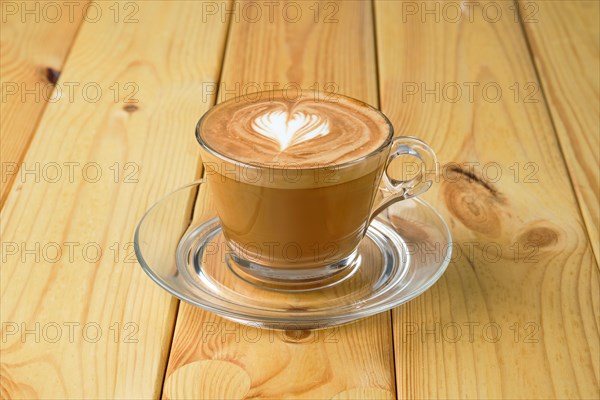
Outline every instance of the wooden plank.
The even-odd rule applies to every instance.
[[[7,194],[15,178],[25,152],[43,112],[51,96],[54,86],[58,81],[63,66],[83,18],[87,1],[72,2],[68,4],[56,2],[49,7],[41,2],[32,3],[5,1],[0,6],[1,13],[0,28],[2,32],[2,44],[0,48],[0,143],[1,176],[0,189],[0,209],[4,203]]]
[[[181,303],[163,393],[164,398],[340,398],[395,399],[390,314],[384,313],[341,327],[315,331],[286,331],[260,330],[229,322],[209,312]],[[223,100],[258,88],[267,89],[277,83],[279,88],[318,87],[337,91],[377,105],[377,89],[371,3],[362,1],[323,2],[318,4],[321,13],[315,24],[314,2],[294,2],[301,7],[301,18],[292,23],[292,8],[287,15],[288,21],[281,14],[284,5],[278,2],[271,21],[264,9],[262,19],[252,22],[247,18],[233,19],[226,53],[219,98]],[[327,16],[338,21],[323,22]]]
[[[147,208],[166,193],[197,178],[199,161],[194,132],[198,117],[214,103],[215,96],[202,96],[204,87],[218,79],[228,25],[217,18],[198,23],[204,4],[200,2],[142,2],[121,11],[121,16],[129,15],[131,23],[115,22],[112,2],[96,3],[105,17],[83,25],[62,75],[65,81],[100,87],[100,93],[75,91],[73,103],[66,97],[48,106],[25,159],[28,165],[39,163],[41,171],[52,163],[59,164],[60,178],[54,182],[55,172],[34,174],[13,187],[1,216],[3,265],[1,271],[2,356],[0,378],[3,398],[157,398],[160,394],[175,318],[177,302],[148,278],[136,262],[131,244],[135,227]],[[166,225],[165,230],[178,228]]]
[[[575,190],[597,262],[600,262],[600,171],[599,167],[600,161],[600,104],[599,100],[600,84],[600,3],[596,1],[583,1],[559,2],[555,1],[535,2],[525,2],[521,1],[523,25],[530,42],[534,60],[547,100],[551,115]]]
[[[399,134],[419,135],[437,149],[442,169],[440,181],[424,197],[437,207],[449,223],[454,239],[453,261],[440,281],[421,297],[393,311],[393,321],[398,398],[599,398],[599,274],[541,92],[532,91],[539,86],[523,34],[510,2],[478,2],[459,8],[456,3],[375,1],[382,111],[389,115]]]

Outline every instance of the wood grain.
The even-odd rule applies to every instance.
[[[534,60],[545,93],[552,118],[580,206],[597,262],[600,262],[600,154],[600,53],[600,3],[595,1],[582,1],[562,2],[551,1],[532,4],[521,2],[525,30],[529,39]]]
[[[84,10],[88,0],[68,3],[55,2],[50,8],[44,7],[42,3],[38,3],[37,8],[32,3],[28,4],[21,2],[2,2],[2,18],[0,24],[2,35],[0,42],[0,116],[0,143],[0,157],[2,170],[0,186],[0,209],[4,203],[6,196],[14,180],[18,175],[20,164],[43,112],[51,98],[54,86],[59,80],[61,71],[84,15]],[[26,14],[27,10],[34,11]]]
[[[398,398],[599,398],[599,331],[600,300],[598,271],[547,110],[540,92],[533,96],[538,102],[526,102],[524,93],[514,97],[515,83],[523,90],[528,83],[539,86],[523,34],[510,2],[480,2],[458,22],[453,14],[425,14],[419,3],[409,12],[397,2],[375,1],[382,110],[392,119],[399,134],[418,135],[438,150],[442,173],[438,184],[424,196],[438,208],[449,223],[455,242],[453,261],[440,281],[421,297],[393,311],[393,320]],[[487,9],[487,21],[482,14],[484,7],[501,7],[499,20]],[[485,84],[503,91],[499,99],[493,91],[481,93]],[[474,88],[472,99],[467,84]],[[521,174],[514,176],[514,164]],[[457,85],[463,94],[457,98]]]
[[[199,2],[139,2],[134,23],[115,22],[111,8],[113,2],[101,3],[103,18],[83,25],[62,74],[64,80],[81,84],[92,83],[100,86],[102,95],[95,101],[78,92],[72,103],[67,97],[48,105],[25,159],[28,164],[40,163],[42,167],[55,163],[61,167],[58,181],[33,176],[14,185],[1,214],[3,265],[1,271],[2,351],[0,383],[2,398],[157,398],[160,394],[175,318],[177,302],[147,277],[136,262],[131,244],[135,227],[147,208],[166,193],[197,178],[199,165],[194,129],[198,117],[214,103],[215,95],[202,96],[205,85],[214,83],[218,77],[225,42],[227,25],[217,18],[198,23],[204,5]],[[55,245],[52,252],[42,251],[50,243],[56,243],[62,254],[57,260]],[[73,173],[70,177],[65,163],[72,163]],[[94,249],[103,251],[99,257]]]
[[[203,387],[201,383],[210,380],[231,398],[340,398],[394,398],[393,369],[390,314],[384,313],[341,327],[310,331],[277,331],[243,326],[223,319],[206,311],[181,303],[163,393],[163,398],[211,398],[209,386]],[[284,7],[281,2],[272,22],[266,17],[253,23],[242,18],[238,21],[232,19],[219,95],[221,101],[256,89],[289,88],[292,97],[296,87],[315,87],[347,94],[377,105],[377,92],[371,3],[359,1],[323,2],[318,3],[322,13],[315,24],[312,2],[295,2],[302,5],[302,18],[295,22],[286,21],[278,12]],[[325,23],[323,9],[329,4],[337,4],[336,22]]]

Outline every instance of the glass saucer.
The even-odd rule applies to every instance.
[[[446,223],[433,207],[419,199],[404,200],[391,205],[380,213],[372,222],[358,249],[360,260],[357,267],[332,284],[301,290],[282,290],[259,285],[233,270],[227,261],[229,252],[213,205],[208,183],[202,180],[190,184],[167,195],[148,210],[135,231],[135,251],[142,268],[157,284],[177,298],[240,323],[279,329],[313,329],[341,324],[391,309],[420,295],[437,281],[446,269],[452,253],[451,236]]]

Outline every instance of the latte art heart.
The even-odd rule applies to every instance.
[[[256,118],[252,123],[252,128],[255,132],[276,142],[279,144],[280,151],[283,151],[290,146],[311,140],[315,138],[329,134],[329,122],[318,115],[301,112],[295,112],[291,115],[286,111],[270,111]]]

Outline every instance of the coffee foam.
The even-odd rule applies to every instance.
[[[231,100],[217,105],[204,116],[199,127],[199,136],[204,145],[214,152],[234,160],[256,166],[281,166],[289,168],[316,168],[324,166],[338,165],[362,158],[376,150],[391,138],[391,128],[386,118],[378,111],[359,101],[342,96],[333,96],[311,91],[289,100],[283,92],[272,91],[259,93],[252,97]]]

